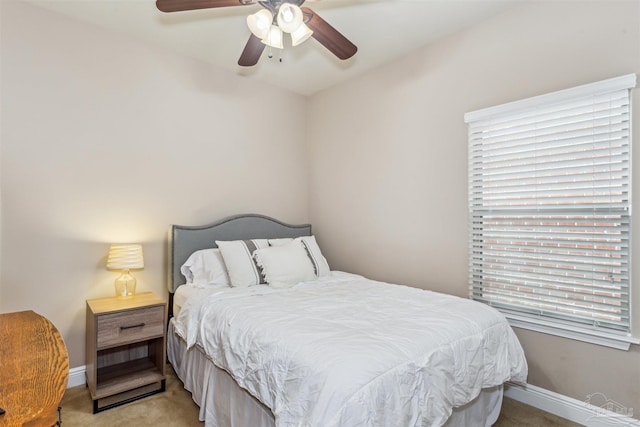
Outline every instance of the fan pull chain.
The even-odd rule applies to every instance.
[[[273,57],[273,50],[270,45],[269,48],[269,52],[267,53],[269,57],[269,59],[272,59]],[[279,49],[280,51],[278,59],[278,62],[282,62],[282,50],[284,49]]]
[[[271,46],[269,46],[268,49],[268,58],[271,59],[272,59],[274,55],[273,56],[273,51]],[[279,55],[278,62],[282,63],[283,61],[282,54],[280,53]]]

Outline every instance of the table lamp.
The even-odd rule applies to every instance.
[[[107,269],[112,270],[121,270],[122,274],[115,280],[115,286],[116,296],[121,297],[134,296],[137,280],[128,272],[132,269],[140,269],[144,268],[143,252],[141,244],[111,244],[108,255],[107,264]]]

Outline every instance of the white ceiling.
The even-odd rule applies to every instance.
[[[307,96],[400,57],[413,50],[502,12],[516,4],[517,0],[328,0],[304,3],[359,47],[356,56],[342,62],[313,39],[295,47],[285,44],[285,50],[273,49],[273,58],[269,59],[267,46],[257,66],[247,68],[238,66],[237,61],[250,34],[246,24],[246,16],[260,9],[259,5],[242,6],[170,13],[163,13],[156,9],[154,0],[27,0],[32,4],[163,46],[179,53],[211,63],[241,75],[245,75]]]

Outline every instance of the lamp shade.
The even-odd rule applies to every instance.
[[[283,32],[291,33],[299,27],[303,22],[303,15],[301,9],[296,5],[289,3],[283,3],[279,8],[277,16],[277,21],[278,25]]]
[[[291,33],[292,46],[296,46],[300,44],[309,38],[313,33],[311,29],[302,22],[298,28]]]
[[[143,252],[141,244],[112,244],[109,250],[106,269],[115,270],[119,270],[140,269],[144,268]]]
[[[283,34],[281,30],[278,26],[272,25],[266,37],[262,39],[262,43],[275,48],[283,49]]]
[[[251,32],[258,38],[263,39],[267,36],[270,28],[273,22],[273,16],[271,12],[267,9],[263,9],[247,17],[247,24]]]

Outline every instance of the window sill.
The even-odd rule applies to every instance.
[[[628,351],[631,344],[640,345],[640,339],[624,334],[618,334],[602,331],[582,329],[574,326],[548,320],[527,317],[509,313],[503,313],[512,327],[524,329],[543,333],[608,347],[626,351]]]

